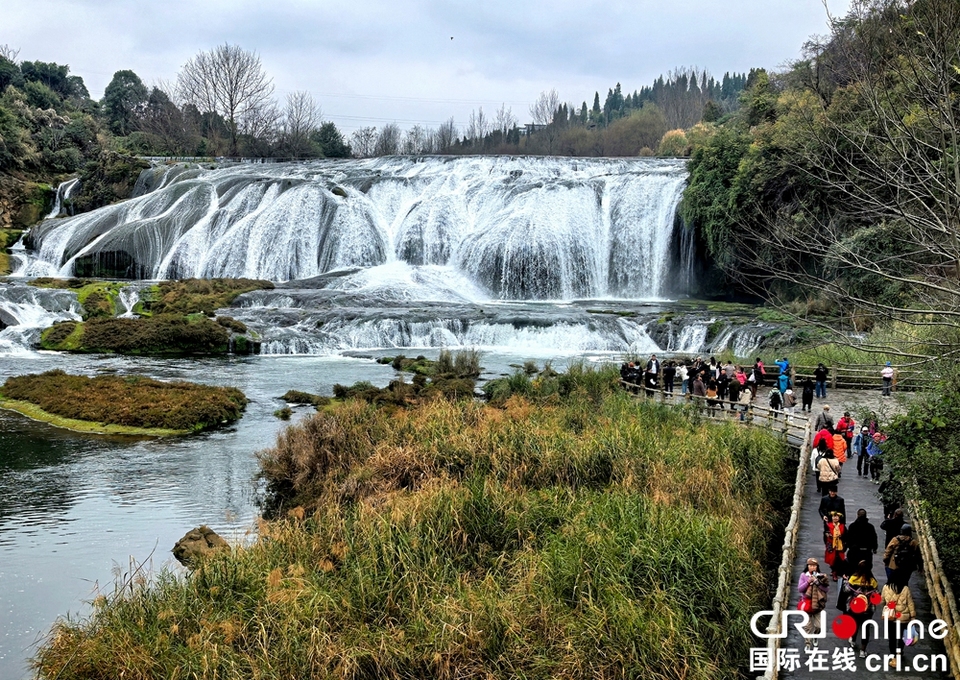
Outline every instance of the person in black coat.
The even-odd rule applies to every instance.
[[[878,549],[878,539],[876,529],[867,518],[867,513],[865,509],[858,509],[856,520],[847,526],[846,533],[846,543],[848,550],[848,558],[853,565],[864,561],[872,568],[872,560]]]
[[[903,517],[903,513],[902,508],[896,508],[893,513],[888,515],[886,519],[881,524],[879,528],[885,532],[885,547],[889,544],[892,539],[899,535],[904,524],[906,523]]]
[[[836,487],[830,487],[827,494],[822,497],[818,510],[820,516],[826,525],[832,513],[836,512],[840,513],[842,519],[845,521],[846,516],[844,499],[838,495]]]
[[[812,380],[808,376],[802,384],[802,393],[801,397],[802,405],[802,411],[810,412],[812,409],[812,404],[814,396],[814,385]]]

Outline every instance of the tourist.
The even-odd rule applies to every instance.
[[[681,389],[681,395],[687,395],[689,391],[688,372],[689,362],[688,360],[678,366],[676,372],[676,376],[680,383]]]
[[[735,377],[742,387],[745,387],[747,382],[747,377],[743,367],[738,365],[736,369]]]
[[[900,534],[892,539],[885,549],[883,560],[886,570],[888,581],[902,585],[907,585],[913,572],[922,569],[922,557],[918,541],[912,537],[912,527],[908,524],[903,524],[900,530]]]
[[[793,414],[795,413],[796,397],[792,389],[788,388],[783,392],[783,408],[787,415],[792,418]]]
[[[821,518],[824,523],[829,522],[830,515],[835,512],[839,513],[844,517],[846,516],[845,505],[845,501],[843,497],[839,496],[836,488],[829,488],[825,494],[821,497],[821,501],[818,507],[818,511]]]
[[[790,367],[788,359],[784,356],[782,359],[775,362],[778,367],[780,371],[780,375],[785,375],[790,379]]]
[[[751,399],[755,399],[758,387],[758,382],[756,373],[752,368],[746,375],[746,384],[751,393]]]
[[[883,435],[879,432],[875,432],[868,443],[867,451],[870,458],[870,469],[871,479],[875,484],[879,484],[884,464],[883,462],[881,445],[884,439]]]
[[[670,361],[663,367],[664,392],[672,395],[674,391],[674,382],[677,372],[676,363],[674,361]]]
[[[826,381],[829,371],[821,361],[814,371],[815,389],[815,396],[819,398],[826,398]]]
[[[757,357],[754,366],[754,371],[757,376],[757,381],[758,385],[762,387],[765,386],[765,378],[766,374],[764,365],[760,357]]]
[[[718,395],[717,384],[715,380],[710,380],[706,387],[705,397],[708,409],[708,414],[712,417],[716,415],[716,409],[718,401]]]
[[[717,392],[720,408],[724,409],[724,402],[727,398],[728,393],[729,379],[725,370],[720,370],[717,382]]]
[[[858,477],[862,475],[865,477],[869,476],[869,456],[867,450],[869,441],[872,441],[867,427],[863,426],[860,432],[853,440],[850,451],[850,456],[856,456],[857,462],[857,471]]]
[[[769,399],[769,405],[772,410],[776,412],[781,411],[783,404],[783,397],[779,390],[771,389]]]
[[[841,466],[847,461],[847,444],[843,434],[838,430],[832,434],[832,442],[833,444],[832,449]]]
[[[826,440],[821,438],[815,448],[816,454],[811,456],[811,465],[813,469],[815,477],[817,494],[825,495],[827,491],[820,479],[820,462],[825,459],[829,450]]]
[[[655,354],[652,354],[646,365],[645,373],[646,375],[646,382],[648,387],[657,388],[660,372],[660,363]]]
[[[854,434],[856,423],[849,411],[845,411],[843,415],[837,423],[836,425],[836,429],[844,438],[848,449],[850,448]]]
[[[731,411],[735,409],[740,397],[741,387],[739,382],[734,378],[729,381],[728,386],[728,398],[731,405]]]
[[[820,634],[820,612],[824,610],[826,605],[829,582],[825,574],[819,572],[819,562],[812,557],[807,559],[805,569],[799,576],[798,589],[801,594],[801,600],[809,600],[809,607],[805,609],[801,606],[801,610],[807,611],[810,617],[805,628],[806,633],[811,636]],[[807,637],[805,644],[805,649],[810,652],[811,646],[815,648],[819,647],[819,639]]]
[[[901,529],[906,522],[903,516],[903,509],[898,507],[892,513],[888,514],[880,526],[880,529],[885,532],[884,546],[886,547],[893,539],[901,533]]]
[[[889,360],[881,371],[882,383],[882,396],[890,396],[894,375],[894,370]]]
[[[692,395],[696,402],[697,409],[700,410],[703,406],[703,399],[706,395],[706,387],[699,372],[697,372],[693,381],[692,388]]]
[[[863,630],[863,622],[872,619],[875,609],[873,601],[879,585],[867,561],[859,561],[854,571],[847,580],[845,587],[848,591],[848,595],[846,603],[846,613],[854,619],[856,626],[853,636],[848,639],[850,646],[859,651],[859,658],[865,658],[867,646],[869,642],[868,630]],[[858,650],[857,638],[862,632],[862,636]],[[853,563],[848,554],[848,562]]]
[[[802,384],[802,391],[801,395],[802,407],[802,411],[810,412],[812,409],[812,404],[814,396],[814,386],[812,381],[808,376]]]
[[[834,427],[834,421],[832,416],[830,413],[830,405],[824,404],[822,412],[818,416],[815,422],[814,430],[817,431],[821,430],[825,428],[833,431]]]
[[[828,449],[823,455],[817,466],[819,484],[821,488],[821,492],[825,490],[829,494],[836,494],[838,482],[840,478],[841,466],[831,450]],[[827,514],[821,511],[821,517]],[[824,496],[825,499],[830,496]]]
[[[738,402],[739,404],[740,413],[739,417],[740,421],[744,421],[751,404],[752,396],[751,392],[749,388],[746,388],[741,390]]]
[[[906,632],[908,623],[916,617],[916,609],[909,585],[889,582],[881,590],[881,617],[886,620],[886,632],[889,643],[889,650],[891,654],[895,654],[897,658],[889,659],[889,667],[902,668],[900,662],[904,646],[902,635]],[[896,631],[896,622],[900,623],[900,636]]]
[[[777,381],[778,388],[782,393],[791,387],[790,382],[789,376],[785,373],[781,373],[778,377]]]
[[[710,379],[716,380],[719,374],[720,370],[720,366],[714,356],[710,356],[708,364],[709,374],[707,382],[709,384]]]
[[[847,526],[847,540],[848,558],[851,564],[858,564],[863,560],[872,567],[873,557],[878,551],[878,538],[876,529],[867,518],[867,511],[861,508],[857,512],[857,518]]]
[[[833,581],[837,581],[839,576],[843,576],[846,572],[845,548],[845,527],[843,521],[843,515],[839,512],[832,512],[824,530],[825,560],[831,568],[831,577]]]
[[[823,441],[828,449],[833,450],[834,444],[833,433],[828,427],[822,427],[821,429],[815,432],[811,445],[814,448],[820,448],[821,441],[822,443]]]

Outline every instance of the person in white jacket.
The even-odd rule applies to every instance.
[[[882,392],[882,396],[890,396],[894,375],[894,370],[889,360],[881,370],[881,375],[883,383]]]

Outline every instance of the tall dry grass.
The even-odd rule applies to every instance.
[[[608,372],[581,369],[540,382],[529,396],[510,396],[500,405],[436,400],[383,417],[383,410],[359,401],[334,405],[287,429],[259,459],[284,518],[262,523],[256,544],[207,561],[184,579],[165,574],[99,601],[89,620],[60,622],[36,658],[42,677],[217,678],[734,678],[748,657],[750,616],[769,600],[766,552],[783,519],[775,508],[786,507],[788,458],[781,444],[762,431],[700,424],[695,414],[635,400],[611,387]]]

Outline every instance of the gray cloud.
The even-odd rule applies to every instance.
[[[504,101],[523,122],[528,118],[527,106],[542,90],[556,88],[563,99],[578,104],[620,81],[627,92],[648,84],[657,76],[679,66],[699,66],[720,77],[724,71],[744,71],[755,65],[773,69],[798,55],[804,41],[813,34],[825,32],[827,18],[820,0],[638,1],[489,0],[480,3],[433,0],[360,0],[336,3],[305,0],[208,0],[202,3],[172,0],[161,3],[143,3],[126,0],[4,0],[0,40],[21,49],[20,58],[71,64],[71,71],[84,78],[92,95],[98,98],[115,71],[130,68],[149,84],[159,79],[173,80],[181,64],[199,51],[228,41],[258,52],[281,97],[294,90],[309,90],[322,105],[327,116],[348,132],[362,125],[389,122],[434,124],[451,116],[462,122],[477,105],[491,112]],[[833,14],[844,14],[849,0],[830,1]]]

